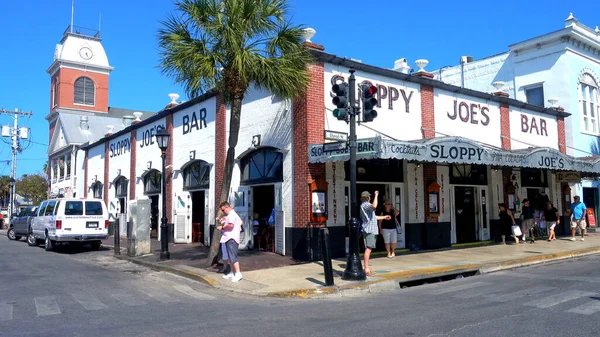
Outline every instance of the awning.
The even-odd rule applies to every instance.
[[[600,173],[600,157],[587,157],[577,158],[566,155],[554,149],[543,147],[538,147],[516,150],[505,150],[461,137],[437,137],[437,138],[408,141],[400,141],[384,140],[380,138],[371,138],[358,141],[357,159],[370,159],[375,158],[408,160],[422,162],[431,162],[455,164],[476,164],[497,166],[534,168],[595,173]],[[323,152],[323,144],[309,145],[309,163],[344,161],[349,160],[349,148],[339,151]]]

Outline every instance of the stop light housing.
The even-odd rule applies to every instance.
[[[362,84],[361,88],[362,94],[362,108],[363,106],[362,116],[363,122],[372,122],[377,116],[377,111],[373,108],[376,107],[378,102],[377,99],[377,95],[378,91],[377,87],[370,84]]]
[[[347,120],[349,115],[348,112],[348,99],[349,87],[347,83],[343,82],[332,86],[332,90],[336,96],[333,96],[332,103],[338,108],[333,110],[333,116],[339,120]]]

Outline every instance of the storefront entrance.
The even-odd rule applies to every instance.
[[[252,201],[250,210],[252,214],[253,226],[253,231],[256,232],[253,243],[255,248],[268,249],[273,250],[274,244],[274,220],[271,216],[275,206],[274,185],[262,185],[260,186],[253,186],[251,189],[251,193]],[[257,222],[259,226],[254,226]]]
[[[149,196],[151,203],[150,211],[151,216],[150,220],[151,228],[151,238],[157,238],[158,236],[159,218],[159,196],[157,195],[152,195],[150,196]]]
[[[454,209],[455,213],[456,235],[456,244],[465,243],[477,241],[476,203],[475,187],[456,186],[454,189],[454,199],[455,205]]]
[[[196,191],[190,192],[191,200],[191,206],[192,230],[192,242],[204,242],[205,210],[205,191]]]

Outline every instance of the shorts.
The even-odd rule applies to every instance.
[[[371,233],[363,233],[365,247],[368,248],[372,249],[376,247],[376,240],[377,234]]]
[[[234,263],[239,261],[238,254],[238,250],[239,244],[233,239],[231,239],[224,243],[226,248],[228,259],[230,263]]]
[[[522,223],[524,228],[528,230],[533,229],[535,225],[534,220],[535,219],[524,219]]]
[[[555,221],[546,221],[546,222],[547,227],[551,230],[554,230],[556,225],[557,225],[557,222]]]
[[[226,245],[225,243],[220,243],[221,247],[222,256],[222,260],[227,261],[229,260],[227,252]]]
[[[395,229],[382,229],[382,234],[384,241],[385,244],[397,243],[397,230]]]
[[[584,229],[586,228],[586,223],[585,219],[581,219],[577,220],[578,219],[573,219],[571,223],[571,228],[574,229],[578,227],[583,230]]]

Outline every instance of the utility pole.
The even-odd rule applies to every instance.
[[[10,201],[8,211],[9,220],[15,212],[14,206],[14,202],[16,194],[16,188],[15,190],[16,181],[17,159],[17,153],[22,151],[21,150],[19,139],[27,139],[29,134],[28,129],[24,127],[19,129],[18,124],[18,120],[19,116],[31,116],[33,112],[25,112],[15,109],[15,111],[11,111],[3,109],[0,109],[0,114],[13,115],[13,127],[7,126],[2,126],[2,137],[11,137],[12,143],[12,164],[10,178]]]

